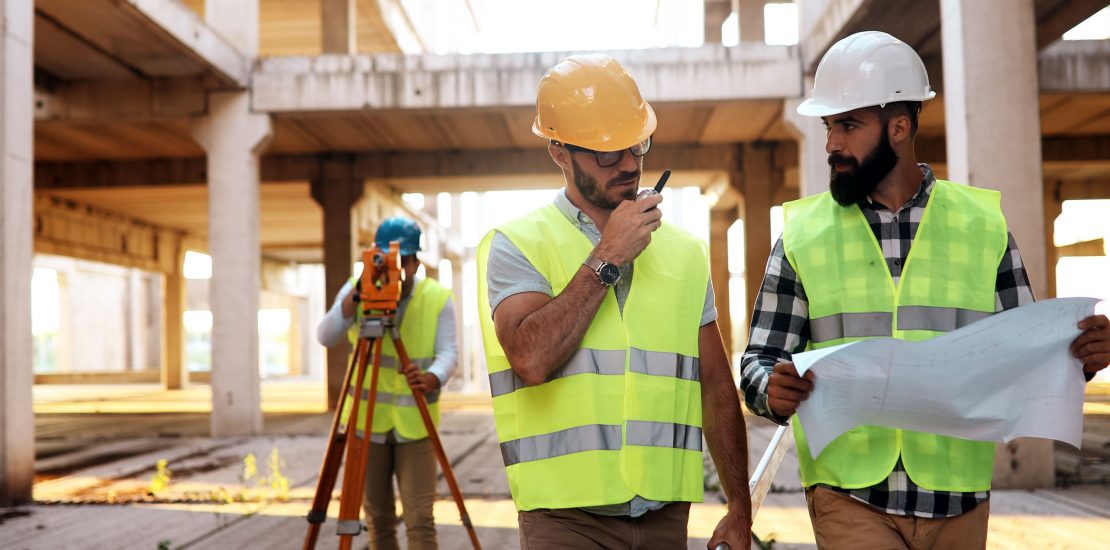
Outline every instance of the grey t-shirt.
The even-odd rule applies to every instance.
[[[486,273],[489,301],[492,313],[505,298],[524,292],[539,292],[553,297],[553,291],[547,279],[539,273],[520,250],[505,236],[498,231],[491,240]],[[599,515],[639,517],[649,512],[660,509],[668,503],[645,499],[637,495],[629,502],[619,504],[581,508],[582,510]],[[569,201],[563,189],[558,192],[554,201],[555,206],[596,246],[600,240],[601,234],[597,227],[587,215]],[[614,287],[618,305],[622,311],[631,286],[634,265],[630,262],[619,267],[622,276]],[[700,325],[705,325],[717,319],[712,283],[709,279]]]
[[[503,300],[513,295],[525,292],[539,292],[553,297],[553,291],[547,279],[535,269],[526,257],[506,236],[497,232],[491,240],[487,268],[487,292],[492,314]],[[587,215],[571,203],[565,194],[565,190],[560,190],[555,197],[554,204],[595,246],[600,242],[601,234],[597,227]],[[616,298],[619,306],[622,310],[631,286],[633,275],[633,263],[629,262],[618,267],[622,276],[614,287]],[[717,315],[711,278],[709,279],[700,324],[704,325],[716,320]]]

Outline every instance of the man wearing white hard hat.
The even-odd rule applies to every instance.
[[[643,158],[649,151],[657,119],[628,71],[611,57],[599,54],[571,56],[553,67],[540,80],[533,128],[568,183],[551,204],[491,230],[478,247],[480,316],[497,432],[510,488],[518,513],[522,549],[589,548],[638,550],[686,547],[690,503],[703,500],[703,429],[728,501],[726,511],[709,541],[710,548],[726,543],[735,550],[750,547],[750,497],[748,493],[744,421],[717,324],[705,243],[661,219],[661,195],[650,193],[638,199]]]
[[[937,180],[929,166],[916,161],[914,143],[921,103],[934,97],[924,65],[912,48],[886,33],[872,31],[853,34],[834,44],[818,65],[811,97],[797,107],[800,114],[819,118],[826,128],[831,191],[784,204],[785,231],[774,247],[754,309],[748,348],[742,362],[742,388],[747,405],[755,412],[780,424],[793,423],[802,481],[819,548],[985,548],[995,443],[871,426],[856,427],[834,441],[815,459],[811,456],[803,427],[792,416],[820,380],[810,372],[799,378],[790,355],[873,337],[924,340],[1033,299],[1021,257],[1001,211],[999,192]],[[1072,346],[1090,379],[1110,359],[1110,328],[1105,316],[1092,316],[1079,323],[1083,333]]]

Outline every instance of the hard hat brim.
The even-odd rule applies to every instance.
[[[817,117],[825,117],[843,113],[858,109],[882,105],[881,103],[875,103],[862,105],[844,106],[834,106],[822,104],[813,98],[809,98],[804,101],[797,107],[796,112],[802,116]],[[936,94],[934,91],[929,91],[926,95],[919,97],[908,97],[893,99],[888,103],[907,101],[926,101],[935,98]]]

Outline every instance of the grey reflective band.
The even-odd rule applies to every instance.
[[[853,338],[891,336],[893,315],[887,312],[870,312],[866,313],[842,313],[809,320],[811,342],[818,343],[843,338]]]
[[[621,350],[598,350],[582,348],[578,350],[565,364],[548,377],[547,382],[557,379],[580,374],[619,375],[624,374],[624,365],[625,353]],[[511,368],[489,374],[490,389],[492,397],[496,397],[508,394],[526,386]]]
[[[630,352],[630,371],[655,376],[671,377],[696,381],[700,380],[700,371],[698,358],[667,352],[653,352],[632,348]]]
[[[661,422],[628,420],[627,424],[627,441],[628,445],[661,447],[699,451],[702,451],[702,428],[683,424]]]
[[[434,361],[434,357],[430,358],[410,358],[410,362],[418,366],[422,370],[426,370]]]
[[[927,330],[939,332],[948,332],[991,316],[994,312],[984,312],[965,309],[931,306],[900,306],[898,310],[898,319],[897,324],[899,330]]]
[[[621,425],[594,424],[571,428],[551,433],[528,437],[504,442],[500,445],[502,454],[506,467],[525,462],[547,459],[579,452],[602,450],[620,451],[621,445]]]
[[[370,442],[372,443],[384,445],[389,443],[388,437],[388,432],[384,433],[375,433],[371,432]],[[395,443],[406,443],[419,440],[415,439],[409,439],[402,436],[393,429],[393,438]],[[364,438],[364,431],[361,429],[356,429],[356,437],[360,439]]]
[[[412,407],[417,407],[415,397],[410,394],[395,394],[379,390],[377,393],[376,404],[388,404],[397,406]],[[425,394],[426,403],[430,405],[437,402],[441,392],[437,390],[431,394]],[[369,397],[369,390],[364,388],[361,393],[361,400],[360,405],[366,403]],[[348,396],[353,397],[354,395],[352,388],[348,388]]]
[[[393,356],[383,354],[380,358],[379,363],[379,368],[392,369],[396,369],[398,362],[397,358]],[[432,358],[410,358],[410,362],[415,364],[422,370],[426,370],[434,361],[434,357]],[[371,363],[368,363],[368,369],[371,367]]]

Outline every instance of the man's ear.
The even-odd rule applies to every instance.
[[[911,130],[911,123],[908,115],[900,115],[891,118],[887,126],[888,138],[892,146],[908,141],[912,139]]]
[[[554,162],[558,165],[565,171],[569,172],[572,171],[571,162],[569,155],[569,151],[565,148],[552,142],[548,146],[549,154]]]

